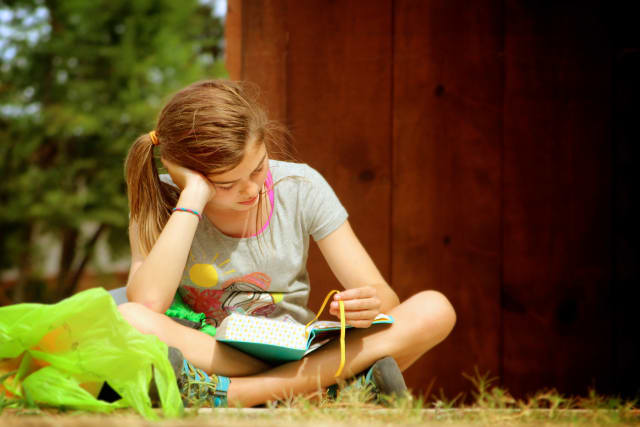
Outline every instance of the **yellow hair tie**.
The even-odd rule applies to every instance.
[[[345,331],[346,327],[344,306],[344,302],[340,300],[339,302],[338,300],[340,312],[340,322],[341,326],[340,331],[340,342],[341,358],[339,367],[334,376],[337,377],[341,374],[345,364],[346,360],[346,356]],[[322,312],[329,299],[334,293],[338,293],[338,290],[331,290],[327,295],[321,307],[316,316],[313,320],[306,324],[306,328],[313,322],[318,319]],[[306,329],[306,333],[308,336],[308,330]]]
[[[158,145],[159,141],[158,140],[157,135],[155,130],[149,132],[149,136],[151,140],[153,145]]]

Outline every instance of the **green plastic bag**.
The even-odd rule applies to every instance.
[[[184,302],[179,293],[176,293],[171,306],[165,313],[165,315],[176,318],[185,319],[201,325],[199,330],[211,336],[215,336],[216,332],[216,328],[206,322],[206,315],[203,313],[197,313],[189,306]]]
[[[164,416],[173,417],[183,414],[183,406],[175,376],[167,356],[167,346],[155,336],[141,334],[121,316],[110,294],[101,288],[95,288],[77,294],[56,304],[49,305],[29,303],[0,307],[0,379],[0,391],[23,398],[35,404],[103,412],[125,407],[133,408],[147,419],[158,419],[157,413],[152,409],[148,391],[153,369]],[[123,399],[110,403],[95,398],[105,380]]]

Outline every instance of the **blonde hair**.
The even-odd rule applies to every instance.
[[[158,118],[155,133],[156,144],[152,141],[150,133],[146,133],[137,138],[130,149],[125,162],[125,170],[131,218],[136,223],[142,252],[148,254],[168,220],[171,208],[175,207],[179,196],[179,189],[160,181],[155,161],[157,155],[187,168],[204,174],[225,172],[237,166],[242,161],[248,142],[264,143],[271,158],[288,157],[289,135],[284,127],[268,118],[264,109],[257,103],[258,93],[257,88],[251,84],[221,80],[209,80],[192,84],[176,93],[163,108]],[[264,200],[264,192],[259,192],[258,213]],[[154,154],[157,145],[159,152]]]

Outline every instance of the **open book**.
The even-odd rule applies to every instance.
[[[215,337],[217,341],[226,343],[244,352],[266,361],[273,362],[283,362],[297,360],[329,341],[333,337],[340,335],[341,329],[341,322],[320,320],[311,322],[308,326],[292,321],[283,321],[261,317],[250,316],[237,313],[232,313],[223,320],[217,329]],[[378,314],[372,325],[393,323],[394,319],[390,315]],[[345,325],[345,329],[353,326]]]
[[[294,322],[286,322],[260,317],[255,317],[234,313],[223,320],[217,331],[216,339],[231,345],[249,354],[270,362],[283,362],[301,359],[306,354],[329,341],[331,337],[339,331],[340,337],[340,364],[334,376],[339,377],[346,363],[345,329],[352,327],[346,325],[345,316],[344,302],[339,299],[340,322],[330,321],[317,321],[329,299],[338,290],[332,290],[326,297],[320,309],[314,319],[305,325]],[[387,315],[380,314],[374,319],[373,324],[393,323],[393,318]]]

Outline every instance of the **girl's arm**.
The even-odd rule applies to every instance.
[[[132,220],[129,227],[129,233],[132,252],[132,261],[127,286],[127,297],[130,301],[140,303],[157,312],[164,312],[171,304],[181,279],[191,245],[200,219],[195,215],[183,212],[175,212],[170,217],[148,255],[144,256],[140,249],[137,223]],[[192,209],[202,213],[205,205],[215,191],[205,178],[196,173],[166,162],[166,166],[175,183],[182,189],[177,206]]]
[[[346,290],[336,295],[330,307],[330,312],[335,315],[339,315],[338,300],[343,300],[345,307],[345,316],[348,323],[356,327],[368,327],[377,314],[388,311],[399,304],[399,300],[396,294],[384,279],[353,231],[347,220],[343,225],[321,240],[317,241],[319,248],[335,276]]]

